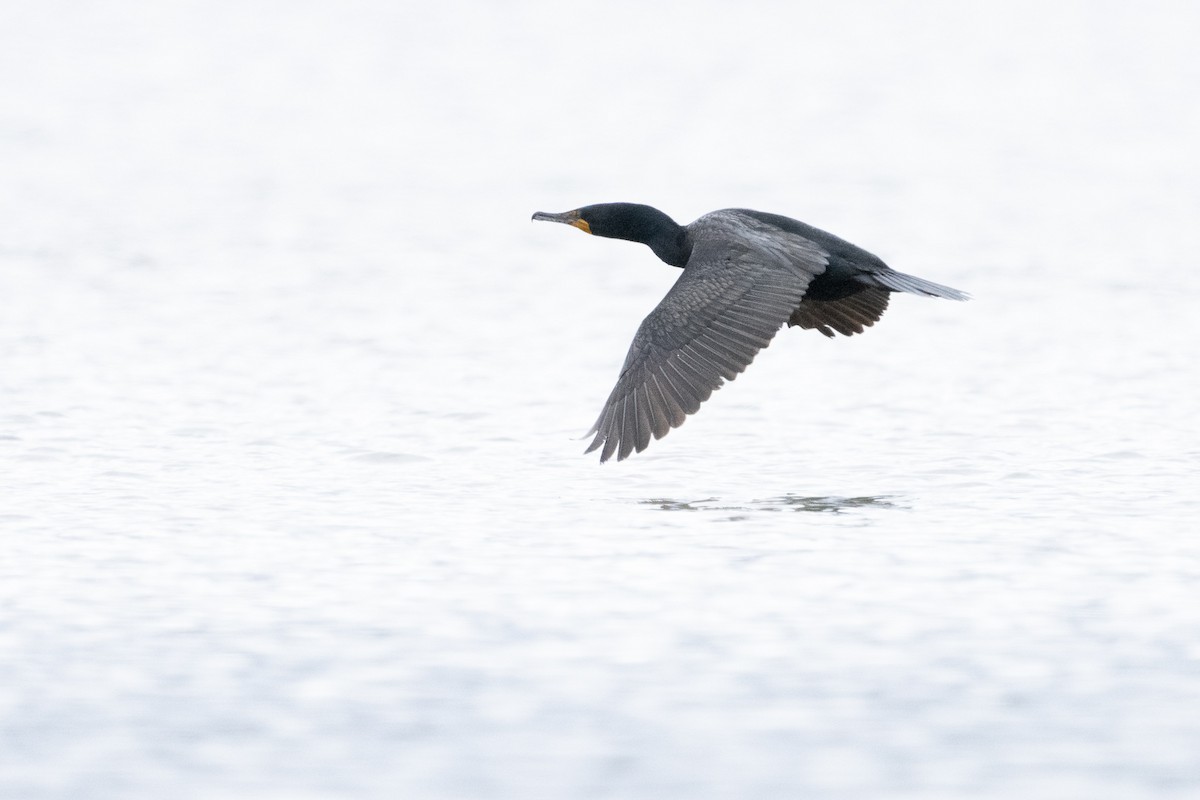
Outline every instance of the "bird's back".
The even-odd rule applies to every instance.
[[[811,281],[806,297],[811,301],[834,301],[860,293],[865,288],[874,288],[890,292],[902,292],[964,301],[969,297],[965,292],[893,270],[881,258],[833,234],[789,217],[746,209],[726,209],[700,217],[694,225],[714,217],[723,220],[753,221],[758,232],[748,246],[776,245],[790,258],[800,258],[807,270],[814,255],[825,263],[824,269]]]
[[[814,275],[822,274],[829,262],[829,251],[812,232],[822,233],[816,229],[785,217],[735,208],[715,211],[701,217],[686,227],[692,248],[688,268],[718,269],[724,264],[742,260],[758,260],[766,266],[785,269],[794,272],[807,283]],[[792,227],[780,223],[795,223]]]
[[[885,262],[876,255],[833,234],[790,217],[747,209],[729,209],[718,213],[735,213],[759,221],[789,238],[803,239],[824,254],[827,264],[822,283],[852,279],[855,274],[889,269]]]

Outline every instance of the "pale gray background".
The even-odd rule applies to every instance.
[[[1189,798],[1200,797],[1200,545],[1196,537],[1200,171],[1200,15],[1192,2],[643,3],[110,2],[0,3],[0,796],[7,798],[407,798],[424,799]],[[975,293],[969,304],[898,297],[879,326],[850,341],[790,330],[692,421],[632,461],[600,467],[577,440],[598,413],[637,325],[677,276],[643,247],[529,221],[530,213],[610,200],[651,202],[685,222],[717,207],[744,206],[793,215],[857,242],[901,269]]]

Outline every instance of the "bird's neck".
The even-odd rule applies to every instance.
[[[673,221],[669,221],[669,225],[663,224],[656,227],[650,236],[643,240],[661,260],[672,266],[681,268],[685,266],[690,256],[691,246],[686,229]]]

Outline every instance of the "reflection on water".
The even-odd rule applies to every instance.
[[[668,498],[648,498],[639,503],[655,506],[664,511],[685,511],[736,512],[749,513],[757,511],[789,511],[839,514],[848,511],[866,508],[891,509],[904,508],[898,497],[889,495],[844,497],[840,496],[802,496],[789,493],[779,497],[752,501],[748,504],[722,504],[717,497],[698,500],[679,500]]]
[[[761,501],[761,506],[768,510],[778,511],[783,510],[817,512],[840,513],[844,511],[863,508],[872,508],[891,509],[904,507],[895,502],[900,498],[885,495],[849,497],[833,496],[802,496],[787,494],[782,497]]]
[[[685,501],[666,498],[650,498],[639,502],[643,504],[658,506],[660,510],[673,511],[686,511],[721,510],[721,507],[715,507],[709,504],[715,502],[717,498],[711,498],[695,501]]]

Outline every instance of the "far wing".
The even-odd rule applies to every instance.
[[[815,300],[811,296],[805,297],[788,320],[789,327],[797,325],[806,329],[815,329],[828,337],[834,337],[834,330],[846,336],[861,333],[879,319],[888,306],[889,290],[869,287],[858,292],[836,300]]]
[[[683,274],[638,329],[616,385],[590,433],[596,434],[587,452],[602,448],[601,462],[615,454],[621,460],[677,427],[726,381],[733,380],[769,342],[801,302],[810,280],[826,268],[825,253],[803,237],[781,236],[778,231],[734,212],[715,212],[694,223],[695,239],[692,255]]]

